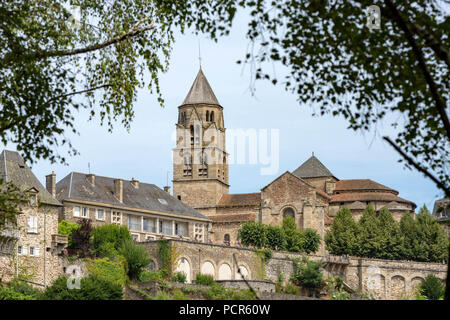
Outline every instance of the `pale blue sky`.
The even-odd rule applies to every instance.
[[[230,165],[230,193],[256,192],[287,170],[292,172],[314,152],[335,176],[342,179],[368,178],[400,191],[399,196],[415,202],[420,207],[425,203],[431,210],[435,200],[443,194],[428,180],[418,173],[404,169],[397,161],[399,156],[381,139],[381,135],[393,131],[387,126],[379,125],[375,138],[373,133],[364,135],[346,129],[346,122],[340,118],[326,117],[312,117],[310,106],[298,104],[294,95],[263,81],[257,82],[255,97],[249,93],[249,71],[236,64],[237,60],[242,59],[245,55],[248,42],[245,37],[246,23],[244,18],[240,17],[233,28],[231,35],[215,43],[204,37],[197,37],[190,34],[177,37],[171,61],[169,72],[161,77],[161,85],[166,103],[165,108],[161,108],[154,97],[145,90],[140,91],[135,107],[136,116],[129,133],[117,124],[113,134],[108,133],[107,128],[99,126],[98,119],[87,123],[88,113],[80,112],[75,124],[80,136],[67,135],[81,155],[68,159],[69,167],[41,160],[32,167],[33,171],[45,185],[45,175],[54,170],[58,181],[72,171],[88,172],[88,161],[94,174],[129,179],[134,178],[144,182],[153,183],[161,187],[165,185],[168,170],[170,182],[172,175],[172,160],[171,149],[175,146],[172,137],[177,119],[177,108],[185,97],[198,71],[198,39],[201,38],[202,68],[224,110],[225,126],[231,128],[280,129],[280,168],[275,175],[261,176],[259,165]],[[8,145],[8,149],[14,149],[14,145]],[[64,153],[66,149],[62,148],[58,152]],[[277,72],[283,71],[277,67]]]

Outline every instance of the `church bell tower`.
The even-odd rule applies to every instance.
[[[195,208],[207,216],[215,213],[215,208],[222,195],[228,193],[229,186],[228,181],[228,155],[225,150],[225,131],[223,113],[223,108],[219,103],[205,76],[201,67],[183,103],[178,108],[178,121],[176,125],[176,146],[173,150],[173,195],[185,203]]]

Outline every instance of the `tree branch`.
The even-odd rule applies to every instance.
[[[61,98],[68,97],[74,95],[90,92],[100,89],[112,86],[109,84],[105,84],[103,85],[91,88],[85,89],[86,90],[77,91],[54,97],[44,102],[44,105],[50,102]]]
[[[391,11],[400,28],[404,31],[405,35],[415,54],[418,60],[419,65],[424,75],[426,81],[429,87],[439,113],[443,124],[447,134],[447,137],[450,141],[450,123],[446,111],[446,107],[443,100],[438,91],[437,86],[432,77],[425,62],[425,59],[422,52],[419,48],[413,36],[411,31],[401,16],[399,12],[392,2],[391,0],[385,0],[385,2]]]
[[[102,43],[97,44],[82,48],[67,50],[45,51],[36,52],[32,53],[28,53],[20,54],[22,57],[36,59],[42,59],[54,57],[59,57],[70,56],[90,52],[98,50],[123,41],[152,29],[154,29],[154,24],[142,28],[138,28],[141,24],[149,20],[147,17],[140,20],[131,28],[125,33],[119,36],[110,39]],[[3,59],[3,63],[7,63],[12,62],[13,58],[17,53],[10,53]]]
[[[440,189],[444,191],[447,197],[450,197],[450,189],[447,187],[440,181],[424,168],[422,167],[418,164],[394,143],[389,137],[385,136],[382,138],[389,143],[410,165],[414,166],[417,170],[421,172],[427,177],[431,179],[438,187]]]

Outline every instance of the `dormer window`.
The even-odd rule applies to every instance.
[[[164,199],[158,199],[158,201],[162,204],[167,205],[167,201]]]

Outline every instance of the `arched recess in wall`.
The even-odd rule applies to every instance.
[[[368,291],[375,297],[378,299],[386,299],[386,283],[384,275],[377,273],[371,274],[369,273],[367,280],[366,286]]]
[[[219,269],[218,276],[218,280],[231,280],[232,278],[232,273],[231,268],[227,263],[223,263],[220,267]]]
[[[191,281],[191,269],[189,261],[184,257],[181,257],[178,261],[177,263],[176,272],[181,272],[185,273],[187,283],[190,283]]]
[[[398,275],[391,277],[390,299],[398,299],[404,295],[406,291],[406,285],[405,278],[402,276]]]
[[[212,262],[208,261],[207,261],[203,263],[201,267],[201,274],[204,275],[211,275],[215,280],[215,268]]]
[[[415,290],[420,283],[421,283],[423,279],[424,280],[422,277],[418,276],[411,278],[411,286],[412,290]]]
[[[243,276],[246,280],[250,280],[249,272],[246,266],[242,265],[238,265],[240,266],[238,267],[241,272],[241,274],[238,274],[240,273],[236,271],[235,278],[237,280],[242,280],[243,278]]]
[[[295,212],[293,208],[291,207],[286,207],[282,209],[282,211],[283,219],[288,216],[290,216],[295,219]]]
[[[146,268],[147,271],[153,271],[157,269],[157,265],[155,261],[151,259],[150,258],[149,264]]]

